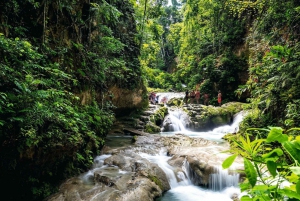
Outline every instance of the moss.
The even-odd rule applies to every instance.
[[[150,122],[146,124],[145,128],[145,132],[150,133],[156,133],[160,132],[160,128],[161,127],[157,126],[151,122]]]
[[[136,142],[138,137],[135,135],[134,135],[132,139],[133,144],[135,142]]]
[[[154,114],[150,116],[150,121],[156,125],[159,126],[162,122],[165,117],[168,113],[168,109],[166,107],[162,107],[160,108],[154,112]]]
[[[173,98],[168,101],[168,106],[182,106],[183,105],[183,101],[182,98]]]
[[[159,188],[163,190],[163,186],[162,183],[156,176],[152,175],[148,175],[148,178],[152,181],[158,186],[159,186]]]

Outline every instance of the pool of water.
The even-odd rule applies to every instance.
[[[127,135],[108,135],[105,140],[105,145],[109,147],[114,148],[126,147],[132,145],[133,145],[133,136]]]
[[[175,131],[173,132],[161,132],[160,135],[163,136],[171,136],[177,134],[182,134],[186,135],[190,137],[197,138],[197,137],[202,138],[213,141],[222,143],[226,141],[221,138],[224,136],[224,133],[215,132],[211,131],[207,132],[203,132],[187,131],[182,132],[180,131]]]

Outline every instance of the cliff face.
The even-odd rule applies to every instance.
[[[80,83],[72,86],[74,92],[80,96],[87,91],[94,91],[97,93],[89,93],[93,99],[97,97],[98,101],[102,102],[103,99],[107,99],[107,94],[115,93],[117,87],[121,91],[127,91],[120,101],[116,99],[121,96],[115,96],[114,101],[116,108],[122,108],[127,107],[120,102],[135,102],[128,109],[144,105],[142,96],[146,94],[141,77],[141,70],[138,58],[140,50],[135,38],[137,34],[135,20],[133,16],[134,11],[129,1],[111,1],[107,3],[103,1],[95,1],[92,3],[88,0],[81,0],[74,2],[70,0],[63,1],[56,0],[52,1],[21,1],[1,3],[0,20],[1,21],[0,32],[6,36],[12,38],[16,37],[29,39],[34,45],[41,46],[41,50],[46,47],[52,49],[52,53],[47,52],[49,60],[56,62],[64,68],[66,72],[72,74]],[[92,99],[88,102],[85,98],[81,103],[90,103]],[[112,88],[115,92],[108,92]],[[137,99],[142,102],[136,103]],[[135,100],[130,100],[133,96]],[[138,93],[135,92],[143,89]]]
[[[13,0],[0,2],[0,81],[0,117],[0,177],[6,185],[3,189],[4,197],[10,197],[10,200],[41,200],[55,190],[61,181],[68,177],[79,174],[82,170],[90,166],[93,158],[102,148],[106,134],[111,127],[114,119],[113,110],[119,115],[125,115],[134,110],[143,106],[148,100],[144,98],[146,92],[142,79],[140,66],[138,61],[139,47],[136,41],[136,32],[132,6],[128,1],[118,1],[60,0]],[[19,189],[17,195],[14,189]]]

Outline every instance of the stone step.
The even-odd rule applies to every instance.
[[[150,119],[150,117],[148,116],[140,116],[140,120],[144,122],[148,122]]]

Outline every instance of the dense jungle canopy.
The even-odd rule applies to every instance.
[[[57,190],[57,186],[62,180],[86,170],[92,164],[94,155],[99,154],[105,142],[105,137],[111,128],[116,117],[147,107],[149,91],[181,91],[198,89],[203,93],[210,94],[212,104],[217,104],[217,91],[222,90],[224,102],[236,101],[249,102],[253,112],[247,116],[241,126],[243,130],[252,127],[264,128],[268,126],[279,126],[285,129],[299,126],[300,120],[300,25],[300,1],[296,0],[161,0],[9,0],[0,2],[0,162],[0,175],[3,194],[8,195],[9,200],[41,200]],[[117,91],[128,91],[141,98],[135,106],[126,108],[119,101],[123,97],[116,97]]]

